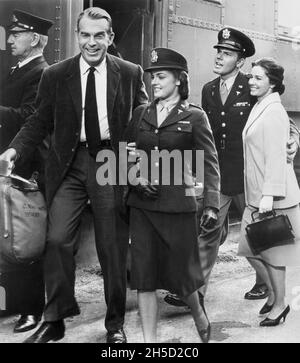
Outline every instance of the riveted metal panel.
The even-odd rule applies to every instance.
[[[238,27],[247,28],[247,29],[270,34],[274,35],[274,13],[275,7],[274,0],[265,0],[261,1],[255,0],[227,0],[225,10],[225,22],[226,24]]]
[[[222,6],[213,2],[209,1],[201,0],[175,0],[175,7],[174,11],[177,16],[183,16],[201,19],[205,20],[209,22],[213,22],[220,23],[221,17]],[[205,13],[205,19],[203,16]]]

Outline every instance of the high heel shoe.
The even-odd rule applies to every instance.
[[[288,305],[282,313],[275,319],[271,319],[267,318],[263,320],[260,324],[261,327],[271,327],[278,326],[283,318],[283,322],[285,322],[287,316],[290,311],[290,306]]]
[[[208,322],[208,326],[206,329],[198,330],[198,333],[200,337],[202,342],[206,344],[209,343],[210,338],[211,334],[211,325],[208,318],[204,305],[204,299],[203,295],[199,292],[199,301],[206,318]]]
[[[269,305],[266,303],[265,304],[261,309],[259,312],[260,315],[263,315],[269,313],[272,309],[274,305],[275,304]]]

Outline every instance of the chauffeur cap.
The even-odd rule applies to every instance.
[[[218,44],[213,47],[216,48],[220,48],[227,49],[239,52],[245,57],[252,57],[255,53],[255,48],[254,44],[250,38],[239,30],[229,27],[222,29],[218,34]]]
[[[151,55],[151,59],[150,63],[151,63],[149,67],[145,69],[145,71],[149,71],[161,69],[175,69],[182,70],[188,72],[188,68],[186,59],[179,53],[171,49],[165,48],[156,48],[152,50]]]
[[[12,17],[11,24],[9,24],[7,28],[9,32],[21,32],[30,31],[35,32],[42,35],[48,35],[48,31],[53,24],[53,22],[49,20],[29,13],[19,10],[14,10]]]

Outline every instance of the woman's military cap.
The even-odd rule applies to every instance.
[[[188,72],[188,68],[186,59],[179,53],[171,49],[165,48],[156,48],[152,50],[151,55],[150,65],[149,67],[145,69],[145,71],[149,71],[161,69],[175,69],[182,70]]]

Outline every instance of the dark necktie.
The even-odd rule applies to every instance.
[[[20,68],[18,63],[16,66],[12,67],[11,68],[10,75],[11,75],[15,74]]]
[[[88,148],[90,154],[95,158],[100,148],[101,142],[101,137],[98,116],[96,95],[95,80],[95,74],[94,76],[95,68],[90,66],[87,82],[85,100],[85,128]]]

